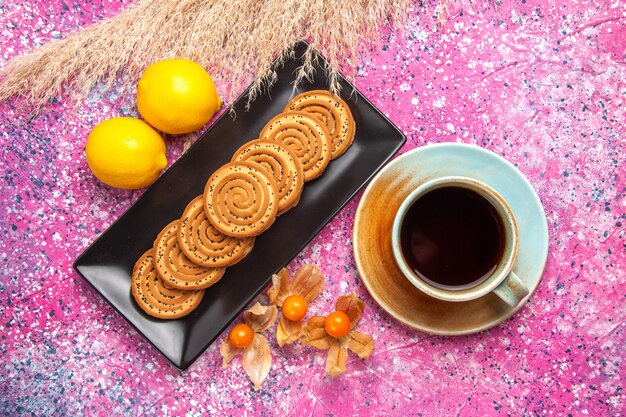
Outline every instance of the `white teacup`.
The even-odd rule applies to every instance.
[[[519,238],[517,226],[512,210],[502,196],[492,188],[477,180],[465,177],[450,176],[435,179],[424,183],[408,195],[401,205],[396,214],[392,230],[392,248],[396,262],[408,280],[417,288],[428,295],[445,301],[458,302],[473,300],[493,292],[511,307],[517,306],[530,292],[525,284],[512,270],[517,255]],[[499,217],[498,224],[498,257],[493,259],[494,266],[478,279],[467,285],[444,285],[439,274],[439,282],[424,275],[414,259],[407,259],[403,250],[402,230],[406,215],[412,207],[429,193],[440,188],[462,188],[469,191],[471,195],[483,200],[480,204],[490,205],[489,210]],[[463,213],[463,207],[458,207],[459,216],[465,216],[462,221],[470,221],[473,217]],[[445,266],[433,265],[445,275]],[[428,247],[435,251],[439,250],[435,242]],[[455,265],[456,271],[462,270],[463,265]],[[409,249],[404,241],[405,250],[409,251],[418,249]],[[442,190],[447,192],[456,190]]]

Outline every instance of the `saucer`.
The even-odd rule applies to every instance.
[[[354,256],[359,276],[374,300],[393,317],[408,326],[428,333],[442,335],[460,335],[473,333],[493,327],[510,317],[525,304],[538,285],[546,263],[548,250],[548,232],[546,216],[537,194],[522,173],[509,162],[495,153],[473,145],[454,143],[441,143],[421,147],[407,152],[386,165],[373,179],[366,189],[356,211],[353,235]],[[465,176],[484,182],[500,193],[509,204],[515,216],[519,230],[519,251],[513,271],[524,281],[530,292],[516,307],[510,307],[494,294],[490,293],[480,298],[464,302],[448,302],[429,297],[411,284],[404,276],[394,260],[391,242],[391,232],[395,214],[404,199],[423,182],[445,176]]]

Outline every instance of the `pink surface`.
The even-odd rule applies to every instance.
[[[624,415],[626,280],[625,198],[626,4],[622,2],[577,2],[528,0],[485,5],[459,5],[445,25],[437,28],[433,5],[415,6],[404,32],[384,32],[379,45],[363,54],[355,85],[408,136],[403,152],[429,143],[455,141],[480,145],[509,159],[528,177],[544,204],[550,230],[550,249],[546,270],[536,293],[520,312],[494,329],[464,337],[435,337],[401,326],[372,301],[355,272],[350,241],[354,213],[360,193],[309,245],[289,266],[315,262],[329,280],[321,297],[310,307],[313,313],[328,313],[337,297],[355,291],[367,303],[360,328],[374,336],[377,350],[367,362],[350,355],[347,373],[335,379],[323,375],[325,353],[298,345],[280,349],[272,342],[274,366],[260,392],[254,392],[238,362],[223,370],[216,343],[185,372],[177,371],[70,268],[72,261],[143,193],[109,189],[91,176],[82,151],[90,127],[103,119],[119,115],[137,115],[133,97],[102,89],[75,110],[66,96],[48,106],[33,120],[17,113],[10,103],[1,105],[0,256],[0,413],[8,415],[359,415],[368,416],[443,415],[473,416],[494,415]],[[48,1],[25,4],[12,0],[0,4],[1,62],[104,17],[115,15],[125,4],[100,0],[77,2]],[[168,139],[170,162],[181,154],[181,140]]]

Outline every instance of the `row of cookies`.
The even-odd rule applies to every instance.
[[[252,249],[256,237],[271,226],[277,217],[298,204],[305,183],[319,177],[331,161],[345,152],[354,140],[355,123],[347,104],[336,96],[325,90],[315,90],[300,94],[292,99],[280,114],[269,121],[255,140],[246,143],[235,152],[230,162],[217,169],[207,181],[203,194],[196,197],[188,204],[180,218],[167,225],[154,242],[154,246],[140,257],[133,270],[131,292],[140,307],[149,315],[164,319],[172,319],[184,316],[195,309],[202,299],[205,289],[217,282],[223,275],[226,268],[242,260]]]

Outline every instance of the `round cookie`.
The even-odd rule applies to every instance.
[[[178,226],[179,220],[175,220],[167,225],[160,233],[154,243],[154,263],[156,271],[167,286],[180,289],[202,289],[207,288],[215,283],[223,276],[225,269],[208,267],[199,265],[190,260],[183,252],[178,242]]]
[[[240,147],[233,155],[232,161],[247,161],[254,162],[260,165],[270,174],[271,174],[276,182],[278,190],[278,216],[296,205],[300,199],[304,184],[304,176],[301,162],[293,153],[290,149],[281,143],[261,140],[256,140],[247,143]]]
[[[331,136],[331,158],[334,159],[343,154],[354,141],[355,131],[355,123],[351,112],[347,104],[344,100],[328,91],[324,90],[312,90],[300,94],[293,98],[286,106],[284,111],[303,111],[311,114],[324,122]]]
[[[139,259],[136,263],[133,269],[132,276],[131,293],[134,298],[142,310],[151,316],[162,319],[174,319],[187,315],[199,305],[204,295],[204,290],[200,289],[192,290],[182,290],[167,287],[159,277],[154,267],[153,258],[153,249],[148,249]]]
[[[254,237],[244,238],[237,238],[223,234],[213,226],[206,216],[204,208],[204,195],[200,195],[191,201],[185,209],[178,225],[178,242],[182,250],[190,260],[200,265],[214,268],[225,267],[235,264],[245,257],[252,250],[255,239]]]
[[[204,194],[205,212],[210,222],[221,232],[227,235],[237,237],[250,237],[258,235],[270,227],[275,221],[278,210],[278,189],[272,175],[268,174],[259,164],[247,161],[239,161],[226,164],[213,173],[206,184]]]
[[[309,113],[298,111],[288,111],[280,114],[271,119],[261,131],[260,138],[266,140],[278,142],[286,146],[295,154],[302,164],[304,180],[309,181],[321,175],[331,160],[331,137],[324,123]]]

